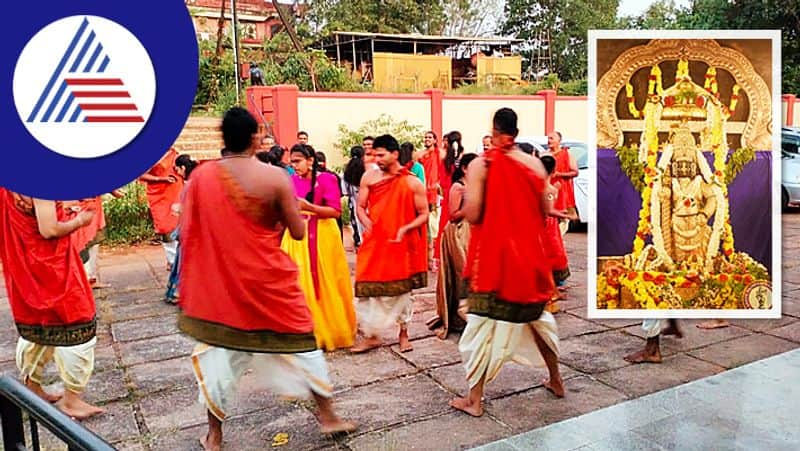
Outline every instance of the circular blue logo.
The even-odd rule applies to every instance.
[[[33,197],[56,200],[80,199],[102,194],[129,183],[145,172],[162,157],[178,137],[191,110],[198,79],[198,48],[193,23],[184,2],[174,0],[128,2],[47,0],[42,2],[12,2],[8,7],[11,17],[25,17],[0,30],[3,58],[11,67],[0,74],[5,163],[0,166],[0,186]]]

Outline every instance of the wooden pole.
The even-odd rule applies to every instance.
[[[240,54],[239,47],[238,26],[237,21],[238,23],[236,0],[231,0],[232,16],[232,29],[234,58],[237,104],[241,104],[241,82],[239,58]]]

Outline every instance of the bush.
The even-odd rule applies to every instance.
[[[107,224],[105,232],[106,236],[106,243],[112,245],[131,245],[154,239],[156,236],[145,193],[145,188],[141,183],[133,182],[125,187],[126,192],[123,198],[105,200],[103,206]]]
[[[226,50],[220,59],[219,64],[215,69],[212,65],[217,44],[213,41],[203,41],[199,42],[200,51],[198,87],[194,104],[205,106],[209,113],[216,115],[223,113],[236,104],[236,78],[232,52]]]
[[[424,131],[422,126],[412,124],[407,121],[396,121],[390,115],[382,114],[376,119],[364,123],[357,130],[352,130],[343,125],[339,125],[337,139],[334,145],[335,149],[339,150],[344,157],[345,161],[349,161],[350,157],[349,153],[351,147],[362,144],[362,140],[364,136],[371,136],[375,137],[385,134],[390,134],[396,138],[400,144],[407,141],[412,143],[417,151],[422,149],[422,142],[424,135]],[[341,168],[337,168],[336,171],[341,171]]]

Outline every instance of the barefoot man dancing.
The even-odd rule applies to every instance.
[[[427,286],[427,238],[428,204],[424,186],[419,179],[398,162],[400,147],[396,139],[389,135],[384,135],[374,139],[373,146],[377,160],[378,169],[368,170],[363,176],[360,187],[357,214],[364,227],[364,238],[357,255],[355,295],[359,298],[356,307],[359,325],[366,338],[359,341],[350,351],[357,353],[364,352],[382,345],[379,333],[395,324],[400,325],[399,342],[401,353],[413,350],[408,335],[408,327],[413,315],[411,290]]]
[[[661,320],[663,319],[647,319],[643,321],[642,327],[646,336],[646,343],[644,349],[624,357],[625,360],[632,363],[662,363],[662,358],[660,348],[660,335],[666,336],[671,335],[681,339],[683,335],[678,326],[677,320],[673,319]]]
[[[84,419],[104,411],[80,399],[94,368],[94,352],[96,341],[96,322],[95,301],[76,246],[74,232],[92,223],[95,212],[87,208],[68,220],[69,213],[60,202],[34,199],[0,188],[0,255],[11,309],[20,337],[17,344],[16,361],[25,385],[48,402],[56,402],[58,408],[75,419]],[[66,390],[63,394],[49,394],[42,389],[41,380],[45,366],[51,359],[55,361],[61,379]]]
[[[177,322],[181,330],[201,342],[195,349],[191,358],[200,393],[200,402],[207,406],[209,431],[201,441],[206,450],[219,450],[222,443],[222,421],[227,417],[238,380],[249,368],[259,371],[254,379],[282,395],[295,398],[313,397],[318,407],[322,433],[329,434],[354,431],[356,426],[338,418],[332,408],[332,390],[323,353],[317,349],[312,317],[298,281],[298,266],[279,248],[284,226],[288,228],[293,239],[303,239],[305,229],[294,190],[284,169],[263,164],[251,156],[257,146],[257,123],[247,110],[237,107],[228,111],[223,120],[222,128],[226,149],[222,159],[199,166],[192,174],[192,182],[186,189],[181,217],[182,253],[180,261],[181,313]]]
[[[470,282],[469,309],[467,324],[459,343],[470,389],[466,397],[454,399],[449,405],[472,416],[481,416],[483,412],[482,399],[485,384],[495,378],[504,363],[511,360],[528,365],[545,363],[551,377],[542,384],[557,397],[564,397],[564,388],[558,365],[558,336],[554,316],[543,310],[554,289],[551,267],[543,250],[542,242],[545,227],[546,173],[540,161],[514,147],[514,139],[518,133],[516,112],[504,107],[496,112],[493,119],[492,148],[471,163],[466,186],[464,213],[472,228],[465,273]]]

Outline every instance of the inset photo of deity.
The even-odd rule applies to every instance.
[[[590,84],[594,87],[596,143],[594,205],[597,218],[590,230],[589,317],[618,318],[780,318],[780,200],[780,173],[779,124],[774,118],[780,115],[780,61],[774,61],[775,49],[780,47],[778,32],[717,32],[720,38],[711,38],[708,32],[625,32],[623,39],[605,31],[590,33]],[[646,33],[667,35],[649,39]]]

